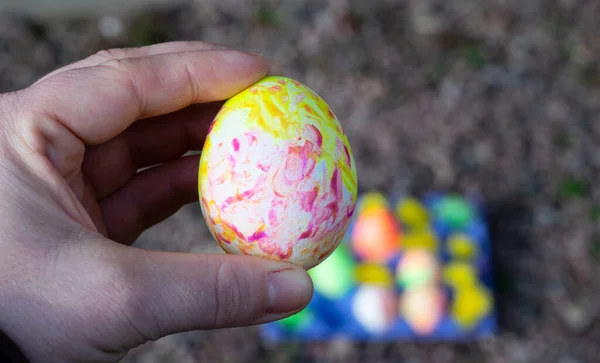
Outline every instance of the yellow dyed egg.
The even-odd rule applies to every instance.
[[[357,209],[359,213],[365,211],[377,209],[387,209],[390,207],[388,201],[384,195],[378,192],[369,192],[364,194],[360,200],[357,205]]]
[[[381,265],[375,264],[362,264],[356,267],[355,273],[356,281],[360,284],[366,284],[384,286],[389,286],[393,284],[394,278],[391,271],[386,267]]]
[[[429,214],[426,208],[420,201],[415,198],[410,197],[403,200],[398,203],[396,207],[396,213],[400,220],[404,223],[411,228],[418,229],[427,227],[429,223]]]
[[[228,253],[259,256],[296,263],[308,269],[317,265],[330,255],[346,234],[356,204],[357,192],[357,179],[355,163],[349,143],[339,121],[323,99],[303,84],[285,77],[267,77],[228,100],[217,114],[208,133],[200,160],[198,185],[202,213],[211,233],[223,250]]]
[[[423,249],[435,253],[438,251],[438,241],[437,237],[434,232],[429,229],[420,229],[418,230],[412,230],[408,232],[403,236],[402,243],[402,248],[406,250],[415,249]]]
[[[446,283],[456,289],[460,289],[473,286],[478,283],[477,272],[475,268],[472,264],[465,262],[455,261],[448,264],[444,269],[444,279]]]
[[[458,259],[471,260],[476,256],[477,252],[477,246],[474,242],[468,235],[460,233],[456,233],[449,237],[447,242],[450,255],[454,258]]]
[[[492,297],[489,291],[485,287],[475,284],[468,287],[461,288],[456,291],[454,301],[451,310],[451,315],[456,323],[465,328],[472,328],[491,311],[492,305]]]

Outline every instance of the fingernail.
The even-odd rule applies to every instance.
[[[258,54],[243,51],[231,50],[224,50],[222,54],[223,59],[228,62],[234,62],[232,63],[242,62],[246,62],[250,59],[260,60],[266,64],[266,59],[262,56]]]
[[[284,72],[284,68],[282,64],[274,62],[270,62],[269,61],[267,74],[270,76],[283,76]]]
[[[312,281],[306,272],[298,269],[284,269],[271,272],[268,276],[268,306],[266,312],[276,314],[294,311],[300,309],[308,303],[312,295]]]

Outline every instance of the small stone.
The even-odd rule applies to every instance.
[[[590,322],[589,314],[584,307],[574,303],[565,303],[558,307],[560,317],[570,330],[574,332],[580,332],[587,328]]]
[[[443,17],[436,13],[432,10],[433,6],[429,3],[419,0],[412,2],[412,14],[413,26],[416,33],[420,35],[433,35],[439,33],[443,28],[445,24],[444,23]]]
[[[329,345],[328,354],[330,359],[339,360],[347,360],[350,355],[351,355],[353,351],[353,347],[352,342],[347,339],[339,338],[333,340]]]
[[[558,3],[563,9],[568,10],[574,9],[580,2],[580,0],[559,0]]]
[[[99,30],[101,34],[104,38],[115,38],[119,36],[123,33],[123,24],[120,18],[114,16],[110,16],[102,16],[99,21]]]
[[[548,206],[540,206],[542,207],[538,207],[535,214],[537,222],[544,226],[549,226],[555,224],[557,220],[557,215],[556,211],[552,208]]]
[[[581,363],[580,361],[574,358],[570,357],[563,357],[565,358],[560,359],[558,363]]]
[[[509,355],[510,357],[509,361],[517,363],[521,363],[529,362],[531,357],[530,351],[526,345],[522,344],[514,344],[510,347],[509,351]]]
[[[557,297],[562,297],[566,295],[567,291],[563,282],[558,280],[555,280],[548,283],[548,293],[550,296]]]
[[[564,100],[558,99],[550,101],[547,105],[546,108],[547,117],[555,120],[566,119],[569,117],[570,113],[569,107]]]
[[[485,142],[481,141],[476,143],[473,148],[473,152],[475,161],[480,165],[484,165],[492,161],[495,155],[494,150],[490,142]]]

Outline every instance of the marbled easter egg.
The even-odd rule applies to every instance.
[[[292,262],[309,269],[317,265],[330,255],[345,236],[355,207],[357,195],[357,179],[355,163],[348,140],[339,121],[325,101],[310,88],[290,78],[269,76],[229,99],[217,114],[211,126],[201,154],[199,170],[199,191],[202,213],[212,235],[226,253],[253,255]]]

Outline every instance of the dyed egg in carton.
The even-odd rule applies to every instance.
[[[311,301],[305,309],[291,317],[261,326],[263,337],[270,341],[322,341],[340,337],[355,340],[412,340],[455,341],[471,340],[493,335],[497,328],[494,305],[490,242],[483,205],[477,199],[451,194],[430,194],[421,199],[410,197],[388,198],[376,192],[369,192],[360,196],[351,225],[342,243],[324,262],[309,271],[314,283],[315,292]]]

